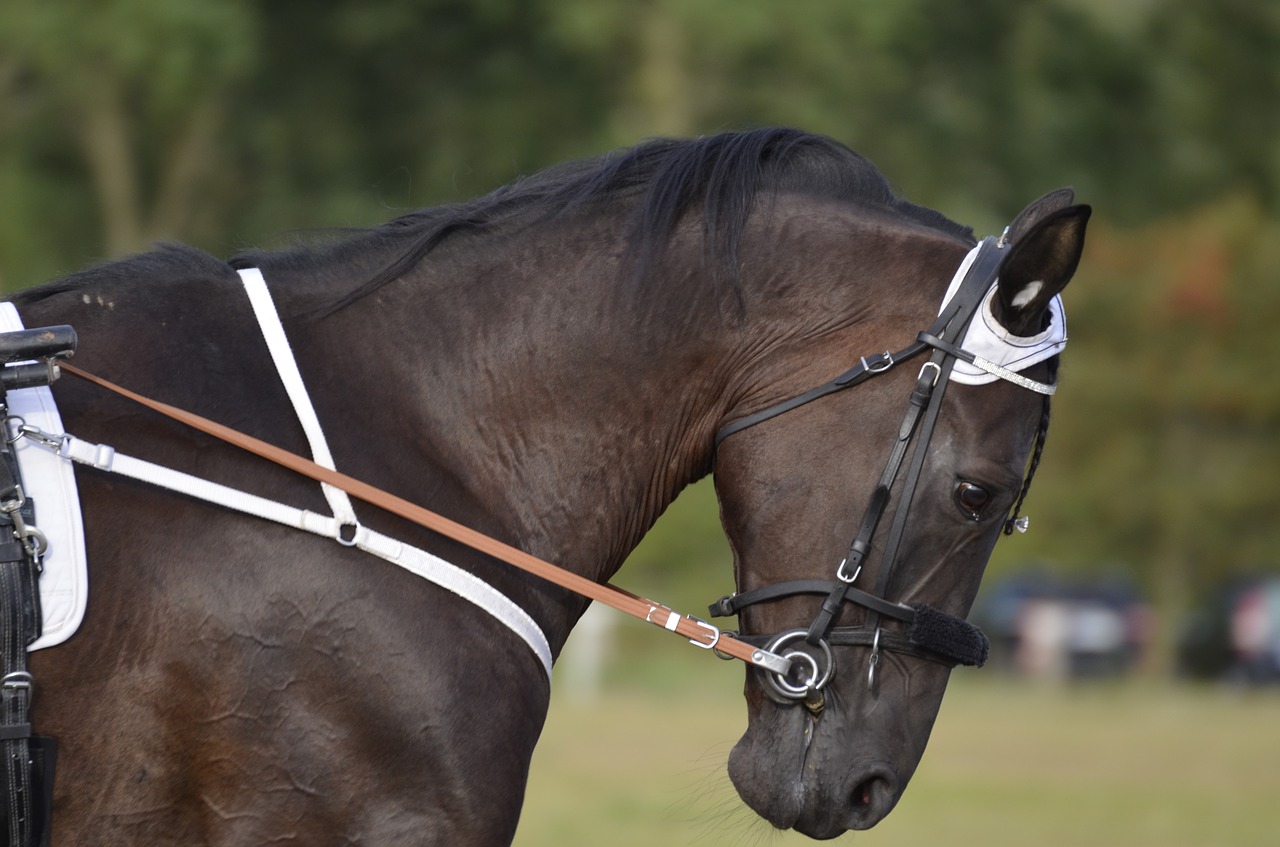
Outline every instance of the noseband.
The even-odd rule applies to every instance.
[[[1017,517],[1042,451],[1048,418],[1048,401],[1056,386],[1035,381],[963,348],[967,331],[993,289],[1007,249],[1004,239],[986,238],[971,252],[972,259],[944,306],[936,321],[905,349],[860,358],[859,364],[830,382],[724,426],[716,436],[716,447],[727,437],[827,395],[859,385],[931,350],[930,358],[922,364],[887,461],[849,551],[836,568],[835,580],[796,580],[724,597],[709,607],[712,617],[732,616],[751,605],[797,595],[826,596],[817,615],[807,629],[795,629],[772,635],[738,636],[742,640],[781,654],[792,661],[791,674],[765,673],[766,688],[784,701],[809,700],[834,676],[833,646],[869,646],[868,685],[874,686],[882,649],[931,660],[946,665],[982,666],[989,652],[989,640],[978,628],[964,620],[924,604],[895,603],[884,598],[948,382],[958,361],[993,377],[1003,379],[1045,395],[1045,406],[1029,470],[1003,531],[1026,530],[1026,518]],[[906,470],[900,504],[895,511],[873,592],[854,587],[913,441],[916,445]],[[869,610],[865,624],[852,627],[834,626],[845,603],[853,603]],[[899,622],[900,626],[886,631],[881,622],[885,618]]]

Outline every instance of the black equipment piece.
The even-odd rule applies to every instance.
[[[39,581],[48,542],[36,527],[35,503],[25,493],[11,435],[8,392],[52,383],[59,375],[57,360],[73,355],[77,337],[70,325],[0,333],[0,415],[6,422],[4,437],[0,442],[0,831],[9,847],[44,847],[48,842],[56,748],[55,739],[34,735],[29,714],[34,684],[27,662],[27,649],[42,633]]]

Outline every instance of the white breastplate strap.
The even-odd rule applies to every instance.
[[[238,271],[279,375],[305,433],[314,461],[331,470],[336,469],[328,444],[302,379],[272,298],[260,270],[253,268]],[[341,524],[358,525],[353,507],[346,492],[324,483],[320,483],[324,495],[335,517]]]
[[[360,525],[346,491],[322,483],[324,494],[335,515],[327,516],[293,507],[119,453],[107,445],[93,444],[66,434],[33,441],[56,450],[64,458],[105,471],[117,473],[225,507],[336,540],[375,555],[462,597],[496,618],[529,645],[550,679],[553,659],[544,633],[528,613],[492,586],[472,574],[432,554]],[[334,462],[261,273],[255,269],[240,271],[273,358],[307,436],[316,463],[334,471]]]
[[[358,526],[352,543],[342,531],[349,523],[336,518],[297,508],[119,453],[109,446],[92,443],[64,434],[51,444],[63,458],[108,472],[116,473],[231,509],[339,541],[379,557],[444,588],[480,607],[512,630],[528,644],[550,677],[552,665],[551,651],[542,631],[526,612],[491,586],[473,575],[432,554],[362,526]]]

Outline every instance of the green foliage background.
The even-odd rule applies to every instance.
[[[300,228],[374,224],[404,209],[474,196],[543,166],[661,135],[687,135],[777,122],[828,133],[871,157],[906,196],[991,233],[1043,191],[1069,183],[1097,210],[1084,265],[1068,293],[1072,340],[1046,458],[1030,504],[1036,531],[1001,545],[992,567],[998,573],[1035,559],[1076,571],[1123,569],[1133,574],[1173,621],[1191,601],[1230,574],[1276,569],[1280,544],[1280,384],[1271,368],[1280,355],[1275,326],[1280,309],[1280,5],[1259,0],[1047,0],[1033,4],[1007,0],[816,0],[787,4],[754,0],[276,0],[6,0],[0,7],[0,289],[16,290],[161,239],[182,239],[220,255],[287,237]],[[621,581],[701,603],[728,581],[713,499],[704,484],[642,547]]]

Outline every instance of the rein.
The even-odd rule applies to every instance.
[[[502,542],[360,480],[201,416],[144,396],[64,362],[58,365],[63,371],[106,389],[197,430],[321,483],[329,485],[368,503],[507,563],[561,587],[682,636],[695,646],[744,661],[774,674],[787,674],[792,662],[765,648],[753,646],[691,615],[683,615],[663,605],[610,585],[595,582]]]

